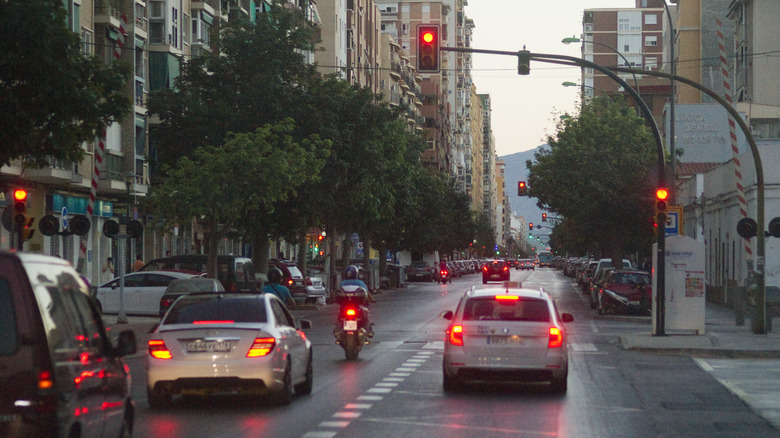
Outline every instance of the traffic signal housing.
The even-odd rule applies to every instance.
[[[545,222],[547,221],[547,215],[546,213],[542,213],[542,221]]]
[[[530,65],[531,53],[527,50],[522,50],[517,52],[518,60],[518,75],[530,75]]]
[[[533,230],[534,226],[533,223],[529,223],[529,230]]]
[[[751,218],[742,218],[737,224],[737,232],[742,238],[749,239],[757,235],[758,228],[757,224],[755,220]]]
[[[527,185],[525,181],[518,181],[518,196],[526,196],[527,194]]]
[[[27,190],[21,188],[13,189],[13,224],[17,226],[19,230],[26,226],[28,222],[27,211],[27,202],[28,194]]]
[[[668,207],[667,200],[669,194],[667,188],[661,187],[656,190],[655,211],[655,219],[660,231],[661,227],[665,228],[667,223],[668,217]]]
[[[419,25],[417,29],[417,70],[422,73],[436,73],[440,71],[440,30],[439,25]]]

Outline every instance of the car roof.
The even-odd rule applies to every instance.
[[[515,295],[526,298],[549,299],[549,295],[545,292],[543,288],[536,289],[528,288],[523,288],[519,282],[505,282],[500,287],[499,285],[480,288],[478,290],[474,285],[465,295],[469,297],[490,297],[498,295]]]

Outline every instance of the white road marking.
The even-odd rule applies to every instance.
[[[434,341],[430,342],[428,342],[421,348],[425,349],[429,349],[442,350],[444,349],[444,341]]]
[[[319,427],[327,428],[331,427],[332,428],[343,428],[347,427],[350,423],[349,421],[324,421],[319,424]]]
[[[374,387],[367,390],[368,393],[390,393],[392,390],[392,388],[384,388]]]
[[[380,401],[384,398],[382,396],[368,395],[362,395],[358,397],[358,400],[369,401]]]
[[[373,406],[372,404],[364,403],[350,403],[346,405],[345,405],[344,409],[369,409]]]
[[[405,373],[393,372],[389,374],[389,376],[398,377],[407,377],[411,375],[411,373]]]
[[[348,418],[352,419],[357,418],[362,414],[360,412],[350,411],[343,411],[339,412],[334,413],[331,417],[338,418]]]
[[[597,352],[598,350],[596,346],[592,343],[573,343],[569,344],[572,350],[578,352]]]
[[[302,438],[331,438],[336,436],[338,432],[328,432],[314,431],[312,432],[308,432],[302,436],[304,437]]]

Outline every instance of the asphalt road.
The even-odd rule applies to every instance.
[[[570,362],[569,391],[564,397],[550,393],[545,384],[474,384],[461,393],[444,394],[441,383],[443,333],[447,322],[437,316],[445,310],[453,310],[460,296],[471,286],[482,287],[479,274],[454,279],[452,284],[413,283],[402,289],[384,292],[371,307],[376,334],[373,343],[364,348],[357,361],[346,361],[342,349],[332,341],[337,308],[329,305],[316,310],[296,310],[296,316],[311,320],[315,326],[306,333],[314,344],[314,390],[311,395],[296,397],[289,406],[279,407],[255,398],[232,396],[175,400],[173,408],[163,411],[151,411],[146,403],[144,353],[148,334],[138,333],[139,353],[128,360],[134,377],[133,393],[137,409],[135,437],[440,437],[651,437],[668,436],[699,437],[778,437],[780,432],[722,382],[727,365],[719,361],[711,371],[690,357],[631,352],[621,349],[619,336],[631,331],[648,331],[648,319],[597,318],[570,280],[557,271],[545,268],[534,271],[512,271],[512,279],[530,286],[542,286],[556,298],[560,311],[574,314],[576,320],[568,325],[570,336]]]

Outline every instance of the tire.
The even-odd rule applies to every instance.
[[[291,403],[293,396],[293,391],[291,371],[291,365],[289,359],[286,364],[285,369],[284,375],[282,380],[283,384],[282,388],[277,392],[272,395],[272,398],[275,403],[281,405],[288,405]]]
[[[119,433],[118,438],[132,438],[133,425],[134,421],[134,416],[131,409],[127,410],[123,417],[122,426]]]
[[[449,376],[446,371],[443,363],[443,388],[445,392],[456,392],[462,390],[462,381],[458,377],[454,376]]]
[[[313,387],[313,352],[310,348],[309,353],[309,357],[305,374],[305,381],[302,383],[295,386],[295,395],[310,395],[312,391]]]
[[[151,390],[151,391],[147,389],[147,397],[149,406],[153,409],[161,409],[170,407],[172,402],[172,395],[158,390]]]
[[[345,351],[345,355],[347,360],[357,360],[359,352],[357,342],[357,334],[352,334],[354,335],[349,335],[345,336],[344,344],[343,346]]]
[[[561,377],[551,380],[551,392],[558,394],[564,394],[567,392],[568,372],[568,367]]]

